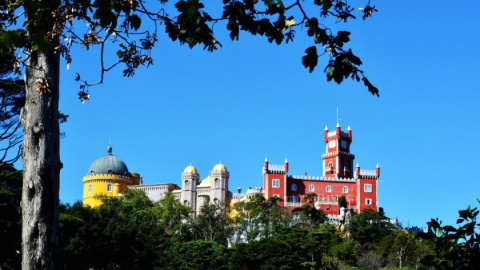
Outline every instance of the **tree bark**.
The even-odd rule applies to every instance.
[[[22,210],[22,270],[59,269],[58,258],[58,234],[59,174],[61,166],[59,154],[59,133],[58,112],[59,90],[59,56],[53,49],[56,41],[52,45],[47,51],[31,50],[27,51],[25,70],[25,81],[26,101],[21,113],[20,120],[23,127],[24,138],[22,148],[23,173]],[[26,9],[26,19],[28,20],[30,13],[35,11]],[[32,36],[29,31],[27,26],[27,35]],[[48,24],[42,27],[49,28]]]

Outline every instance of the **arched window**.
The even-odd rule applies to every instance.
[[[91,193],[93,188],[91,183],[90,185],[89,183],[88,188],[88,192]]]
[[[297,187],[296,184],[292,184],[291,186],[291,190],[293,191],[297,191]]]
[[[189,204],[188,200],[184,200],[184,204],[185,206],[189,206]]]
[[[333,162],[329,162],[328,167],[332,168],[333,166]]]
[[[213,204],[218,204],[219,200],[216,198],[214,198],[213,202],[215,203]]]
[[[311,192],[315,191],[315,189],[314,185],[310,185],[309,188],[310,193]]]
[[[184,182],[186,187],[188,187],[189,183],[188,179],[187,181],[186,179],[185,182]]]
[[[215,182],[214,180],[215,184],[215,188],[219,188],[220,186],[220,182],[218,178],[215,178]]]
[[[110,184],[107,184],[107,192],[112,192],[112,184],[108,183]]]
[[[343,193],[348,193],[348,188],[349,187],[345,186],[343,188]]]
[[[326,188],[326,192],[331,192],[331,186],[327,186]]]

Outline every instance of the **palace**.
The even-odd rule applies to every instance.
[[[315,208],[320,209],[328,215],[338,215],[340,211],[338,204],[338,198],[344,195],[347,203],[347,210],[352,210],[359,213],[365,209],[379,210],[378,203],[377,181],[380,175],[380,169],[377,163],[376,170],[361,170],[358,162],[354,170],[353,164],[355,156],[350,153],[350,146],[352,142],[352,132],[349,126],[346,132],[342,131],[340,126],[337,122],[336,130],[330,131],[325,126],[324,137],[324,141],[326,145],[326,152],[322,155],[323,163],[323,176],[311,176],[303,175],[299,176],[287,175],[289,168],[289,164],[287,158],[283,164],[279,165],[270,164],[266,158],[263,168],[264,187],[263,191],[266,198],[277,196],[285,200],[279,204],[285,206],[292,211],[298,209],[305,203],[303,199],[306,194],[311,193],[315,193],[316,197],[315,202]]]
[[[228,189],[229,172],[224,164],[220,163],[214,166],[205,179],[199,180],[200,176],[196,168],[191,165],[186,167],[181,176],[181,189],[178,185],[170,183],[144,185],[140,174],[129,171],[125,163],[119,158],[112,154],[112,148],[110,145],[107,150],[107,155],[101,157],[94,161],[89,168],[87,174],[83,179],[83,205],[86,206],[96,207],[102,204],[98,196],[105,196],[109,197],[120,196],[126,188],[144,190],[149,198],[154,201],[160,200],[166,192],[171,192],[182,203],[192,208],[193,215],[200,210],[201,206],[211,203],[218,204],[228,204],[233,194]]]
[[[287,158],[282,165],[271,164],[265,159],[263,170],[263,187],[248,188],[246,193],[241,193],[241,187],[236,194],[229,191],[229,173],[224,164],[220,163],[214,166],[206,178],[200,180],[200,176],[196,168],[190,165],[186,167],[181,175],[181,188],[177,184],[169,183],[144,185],[140,174],[129,171],[125,163],[119,158],[112,154],[112,146],[108,147],[107,155],[101,157],[94,161],[89,168],[87,174],[83,179],[83,204],[95,207],[102,203],[96,195],[113,196],[120,196],[126,188],[144,190],[149,198],[155,201],[160,200],[166,192],[171,192],[183,204],[191,207],[193,216],[199,212],[202,206],[208,204],[219,204],[226,205],[246,200],[255,194],[262,194],[267,198],[275,196],[282,198],[281,206],[286,206],[291,212],[295,212],[305,203],[304,196],[313,192],[315,196],[315,207],[330,216],[341,215],[338,201],[340,197],[344,195],[347,205],[345,210],[359,213],[366,209],[379,210],[377,184],[380,173],[379,165],[373,170],[361,170],[359,164],[353,167],[355,157],[350,151],[350,146],[352,142],[352,131],[349,126],[347,131],[342,131],[338,122],[335,130],[329,131],[327,126],[324,132],[324,140],[326,147],[326,152],[322,155],[323,163],[323,176],[288,175],[289,165]]]

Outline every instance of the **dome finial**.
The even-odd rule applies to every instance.
[[[109,155],[112,155],[112,147],[110,144],[107,148],[107,151]]]

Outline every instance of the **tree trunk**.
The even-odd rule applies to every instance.
[[[46,51],[27,51],[25,77],[26,100],[20,119],[23,129],[24,139],[22,149],[23,171],[22,212],[22,270],[59,269],[58,258],[58,230],[59,176],[61,165],[59,154],[59,134],[58,111],[59,89],[59,56],[53,49],[56,42]],[[26,10],[26,20],[30,17],[32,10]],[[27,26],[27,35],[32,36],[29,32]],[[48,24],[42,27],[49,28]]]

